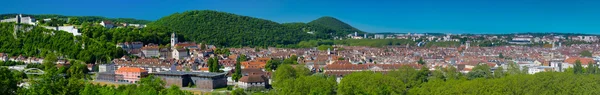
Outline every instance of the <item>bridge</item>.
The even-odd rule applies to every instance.
[[[21,71],[25,73],[26,74],[30,74],[41,75],[45,73],[43,70],[36,68],[26,68],[26,65],[17,65],[15,66],[8,66],[9,69]],[[4,65],[3,67],[5,67]]]
[[[43,70],[36,68],[27,68],[29,69],[25,69],[21,72],[24,72],[26,74],[32,74],[41,75],[45,73]]]

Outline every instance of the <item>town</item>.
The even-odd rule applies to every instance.
[[[591,95],[600,94],[600,41],[595,11],[600,3],[591,1],[445,1],[335,1],[216,1],[104,1],[100,2],[80,1],[12,1],[5,2],[0,15],[0,95],[416,95],[499,95],[576,94]]]
[[[87,64],[88,71],[95,71],[94,81],[131,84],[139,82],[141,78],[151,75],[159,77],[169,85],[176,85],[182,87],[188,87],[208,91],[233,85],[245,89],[270,89],[272,82],[272,72],[276,72],[273,66],[274,61],[292,60],[288,64],[307,68],[313,73],[321,73],[325,75],[335,77],[338,83],[345,76],[354,72],[369,71],[385,72],[392,71],[407,66],[417,69],[424,65],[431,71],[442,68],[452,67],[464,74],[469,73],[475,67],[482,64],[490,67],[492,72],[499,68],[509,68],[510,64],[515,64],[520,69],[526,70],[527,74],[533,74],[541,72],[562,72],[580,62],[585,68],[590,64],[600,64],[600,52],[592,52],[600,49],[598,36],[580,35],[573,35],[569,36],[553,34],[539,36],[525,35],[513,35],[501,36],[481,34],[467,35],[458,34],[434,35],[413,33],[401,34],[375,34],[371,36],[364,34],[360,35],[356,33],[350,34],[346,37],[339,37],[339,39],[406,39],[420,42],[413,45],[408,44],[402,45],[390,45],[382,47],[335,45],[325,49],[309,48],[277,48],[273,47],[263,48],[252,48],[248,47],[238,48],[221,48],[203,43],[189,42],[179,42],[176,33],[171,33],[170,42],[166,47],[153,43],[131,42],[116,43],[116,47],[126,50],[127,55],[113,59],[109,62],[100,64],[96,63]],[[0,61],[22,62],[26,64],[41,64],[45,58],[10,56],[0,52]],[[1,22],[14,22],[35,25],[34,18],[19,15],[14,18],[3,20]],[[460,38],[472,38],[458,45],[441,47],[434,46],[430,47],[423,47],[430,42],[460,42]],[[483,41],[495,41],[499,43],[509,43],[506,45],[490,47],[473,45],[471,43]],[[120,28],[121,26],[116,27],[109,21],[102,21],[97,24],[107,28]],[[76,36],[80,35],[77,30],[60,28],[56,29],[66,31]],[[62,59],[55,63],[62,66],[67,66],[72,64]],[[577,41],[588,44],[577,44],[563,45],[562,42]],[[233,75],[237,71],[241,71],[242,77],[235,79]],[[211,72],[213,63],[218,63],[219,69]],[[543,43],[543,46],[527,46],[527,44]],[[15,66],[10,68],[23,70],[24,66]],[[236,70],[236,63],[240,63],[242,70]]]

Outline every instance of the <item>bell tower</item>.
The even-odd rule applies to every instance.
[[[171,44],[171,48],[174,49],[175,48],[175,44],[179,43],[177,42],[177,38],[175,34],[175,32],[173,32],[170,39],[172,40],[170,40]]]

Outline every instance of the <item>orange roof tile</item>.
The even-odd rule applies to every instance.
[[[130,67],[122,67],[118,69],[117,72],[141,72],[139,73],[143,72],[147,72],[149,71],[140,68]]]

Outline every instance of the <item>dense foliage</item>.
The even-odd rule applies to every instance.
[[[162,26],[171,28],[175,32],[183,34],[190,38],[190,40],[198,42],[205,42],[219,46],[224,46],[228,47],[233,46],[273,46],[283,44],[294,44],[300,41],[311,39],[317,39],[312,35],[296,29],[291,29],[280,24],[272,21],[256,18],[215,11],[204,10],[202,11],[189,11],[181,13],[176,13],[162,18],[147,25],[150,27],[157,27]]]
[[[436,68],[436,70],[431,71],[427,68],[416,69],[412,67],[404,66],[395,71],[391,71],[384,74],[370,71],[357,72],[347,75],[336,85],[334,78],[326,77],[319,73],[312,74],[301,73],[304,67],[294,67],[287,65],[279,66],[273,77],[273,90],[269,91],[268,94],[289,94],[293,95],[300,94],[317,94],[321,95],[325,94],[330,95],[336,94],[341,95],[364,95],[368,94],[387,95],[412,95],[461,94],[487,95],[491,94],[510,95],[539,94],[599,94],[598,88],[600,83],[596,80],[600,79],[600,74],[596,71],[600,70],[595,64],[589,65],[587,69],[580,66],[575,67],[581,71],[569,69],[564,72],[544,72],[533,74],[526,74],[526,69],[521,69],[512,62],[506,70],[501,67],[497,68],[493,71],[485,64],[478,65],[470,72],[465,75],[459,72],[454,67],[442,68]]]
[[[337,19],[332,17],[326,16],[325,16],[312,21],[308,23],[308,25],[315,26],[322,26],[328,29],[330,29],[337,32],[328,32],[330,33],[334,33],[337,35],[344,35],[351,34],[357,32],[363,34],[364,32],[356,28],[352,27],[352,26]]]
[[[49,54],[55,54],[60,57],[71,59],[76,59],[81,60],[88,63],[101,62],[107,62],[113,58],[119,57],[125,54],[123,50],[114,46],[114,44],[102,41],[98,41],[94,39],[91,39],[85,36],[81,37],[73,36],[73,34],[62,31],[58,31],[50,30],[44,28],[25,25],[21,25],[22,28],[15,32],[13,30],[15,24],[11,23],[0,23],[0,45],[0,52],[6,53],[11,56],[17,56],[21,55],[27,57],[38,57],[42,58]]]
[[[22,82],[23,74],[20,73],[22,72],[10,70],[8,68],[4,67],[0,67],[0,94],[5,95],[15,95],[17,91],[19,88],[20,87],[16,86]]]
[[[11,71],[4,67],[0,67],[0,77],[2,80],[0,88],[2,88],[0,94],[5,95],[192,95],[191,92],[181,90],[176,86],[172,86],[168,88],[165,88],[165,83],[157,77],[149,76],[141,79],[137,84],[121,85],[117,87],[106,85],[100,85],[92,83],[87,67],[83,64],[78,63],[74,63],[70,66],[64,66],[59,68],[55,67],[51,67],[45,70],[45,74],[37,77],[30,77],[28,81],[30,85],[26,88],[16,86],[23,81],[24,73],[17,71]]]

